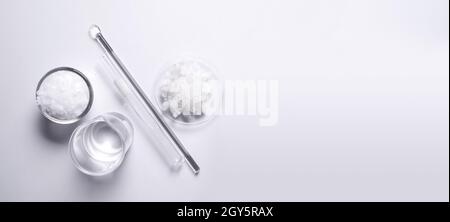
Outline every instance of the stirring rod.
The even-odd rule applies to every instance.
[[[115,53],[111,47],[103,36],[99,27],[93,24],[89,31],[91,37],[103,48],[105,53],[111,58],[114,63],[118,67],[125,78],[133,87],[137,94],[153,114],[158,122],[174,142],[177,148],[185,158],[188,164],[194,173],[194,174],[198,174],[200,170],[198,165],[175,134],[170,128],[159,113],[155,107],[148,98],[142,89],[135,80]]]

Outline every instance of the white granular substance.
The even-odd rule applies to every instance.
[[[161,80],[159,90],[160,98],[162,101],[161,106],[163,111],[167,111],[175,118],[181,115],[188,116],[208,115],[212,109],[214,102],[217,85],[217,81],[214,77],[211,70],[203,64],[196,61],[187,60],[175,64],[168,68],[164,74],[164,78]]]
[[[62,70],[49,75],[44,80],[41,84],[37,93],[37,102],[40,106],[42,111],[50,116],[60,120],[70,120],[75,119],[83,113],[88,106],[90,94],[88,86],[82,77],[72,72]]]

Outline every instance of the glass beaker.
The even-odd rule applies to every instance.
[[[121,114],[113,112],[103,114],[78,126],[72,134],[69,143],[69,152],[72,160],[77,169],[86,174],[94,176],[99,176],[107,174],[113,171],[119,167],[132,144],[134,131],[132,124],[128,118]]]

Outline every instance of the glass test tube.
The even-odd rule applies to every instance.
[[[115,84],[121,94],[130,105],[140,120],[141,120],[146,134],[155,145],[159,152],[172,168],[178,168],[186,160],[191,169],[195,174],[199,173],[200,168],[181,142],[167,124],[164,120],[162,116],[157,110],[123,64],[102,35],[98,26],[94,25],[89,30],[91,38],[93,38],[100,46],[102,48],[109,63],[118,74],[112,77]]]

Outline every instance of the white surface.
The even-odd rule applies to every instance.
[[[449,4],[447,0],[331,1],[210,1],[204,0],[180,1],[10,1],[0,0],[0,56],[1,78],[0,84],[2,108],[0,135],[0,201],[321,201],[449,201]],[[200,175],[194,177],[186,165],[179,173],[171,173],[139,132],[123,166],[112,176],[100,179],[84,176],[71,165],[66,144],[70,130],[50,127],[42,120],[34,101],[35,88],[38,81],[47,71],[58,66],[71,66],[85,73],[93,83],[95,99],[89,118],[107,111],[123,111],[100,77],[98,68],[102,61],[99,51],[88,35],[89,25],[99,24],[110,43],[141,85],[150,93],[158,69],[177,55],[188,53],[205,59],[218,68],[220,79],[278,79],[280,83],[280,118],[277,126],[260,128],[256,117],[220,117],[206,127],[190,131],[176,130],[202,168]]]

